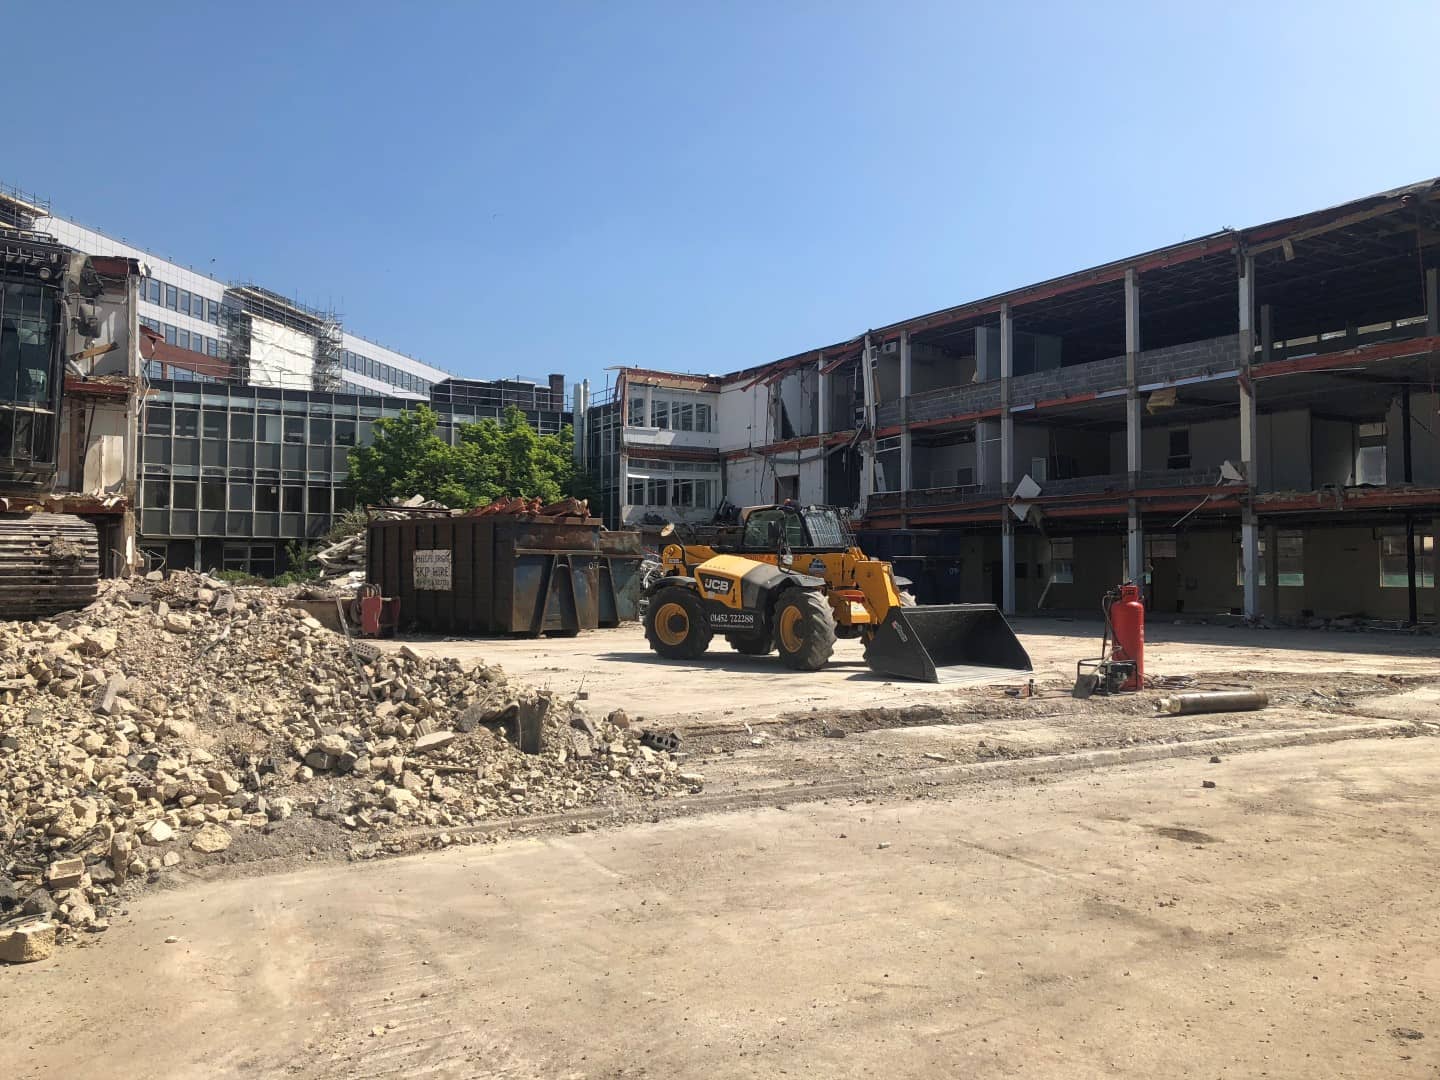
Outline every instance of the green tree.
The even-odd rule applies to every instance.
[[[461,427],[458,444],[450,447],[438,434],[438,415],[425,405],[396,417],[376,421],[373,445],[351,449],[349,484],[359,503],[380,503],[391,497],[408,498],[416,493],[457,508],[479,506],[505,496],[537,497],[548,502],[570,495],[586,498],[589,478],[576,475],[573,457],[573,435],[568,425],[558,435],[540,435],[531,428],[520,410],[510,407],[500,421],[488,417]]]

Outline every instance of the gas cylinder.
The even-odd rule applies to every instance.
[[[1142,689],[1144,684],[1144,608],[1139,585],[1132,583],[1122,585],[1119,590],[1119,598],[1111,604],[1109,612],[1114,638],[1112,656],[1114,660],[1133,661],[1135,674],[1122,685],[1124,691],[1136,691]]]

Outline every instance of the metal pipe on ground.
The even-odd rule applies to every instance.
[[[1196,692],[1165,696],[1156,701],[1158,713],[1169,715],[1186,715],[1206,713],[1250,711],[1266,708],[1268,704],[1268,694],[1263,691],[1235,691]]]

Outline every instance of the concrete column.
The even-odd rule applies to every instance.
[[[1267,613],[1271,619],[1279,620],[1280,607],[1279,560],[1278,527],[1268,524],[1264,528],[1265,544],[1264,564],[1265,568],[1267,601]]]
[[[1257,417],[1254,385],[1251,376],[1254,346],[1254,281],[1255,271],[1253,257],[1247,255],[1242,258],[1238,287],[1238,348],[1240,423],[1240,451],[1248,490],[1242,517],[1242,554],[1243,608],[1246,618],[1256,618],[1260,615],[1258,529],[1254,508],[1257,462],[1256,443]]]
[[[1429,336],[1440,336],[1440,271],[1435,268],[1426,270],[1426,298],[1427,332]]]
[[[1010,383],[1013,373],[1013,320],[1009,304],[1003,302],[1000,309],[1000,369],[1001,391],[1000,449],[1001,485],[1007,496],[1015,479],[1013,417],[1010,410]],[[1015,612],[1015,520],[1006,506],[1002,511],[1002,609],[1007,615]]]
[[[911,344],[908,331],[902,331],[899,344],[900,370],[899,386],[902,428],[900,453],[901,461],[900,489],[903,503],[913,485],[913,444],[909,424],[909,397],[912,392],[912,369]]]
[[[647,384],[645,387],[644,405],[645,415],[641,421],[639,426],[652,426],[654,414],[652,401],[653,397],[653,385]]]
[[[832,429],[830,410],[830,383],[832,376],[825,373],[826,359],[822,352],[817,359],[817,385],[818,403],[817,418],[818,430],[820,434],[828,434]]]
[[[1127,470],[1132,491],[1138,483],[1142,467],[1142,422],[1141,401],[1138,389],[1138,360],[1141,347],[1140,334],[1138,276],[1134,269],[1127,269],[1124,283],[1126,367],[1127,390],[1126,405],[1126,430]],[[1143,524],[1137,501],[1132,497],[1128,504],[1127,544],[1128,564],[1132,581],[1143,584],[1145,563]]]
[[[1016,578],[1015,521],[1008,508],[1003,508],[1002,531],[1002,610],[1007,615],[1016,613],[1016,593],[1015,584]]]
[[[861,488],[860,508],[863,513],[874,490],[876,459],[874,374],[873,369],[874,361],[870,334],[864,336],[863,349],[860,360],[865,421],[869,429],[869,438],[865,441],[862,453]]]
[[[1013,321],[1008,303],[1002,303],[1000,311],[1000,399],[1001,403],[1000,430],[1000,460],[1001,470],[1000,481],[1008,495],[1009,487],[1015,481],[1014,460],[1013,417],[1010,410],[1010,383],[1013,372]]]

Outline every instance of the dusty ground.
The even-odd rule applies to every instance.
[[[419,651],[498,663],[512,676],[566,693],[584,690],[596,711],[624,708],[631,714],[694,725],[772,718],[784,712],[969,701],[974,692],[962,688],[888,681],[867,670],[859,641],[840,641],[830,667],[814,674],[788,671],[774,658],[741,657],[719,639],[705,658],[694,663],[663,661],[650,652],[639,627],[584,633],[573,639],[489,639],[481,641],[431,640],[410,643]],[[1146,672],[1153,676],[1224,673],[1240,684],[1253,672],[1304,674],[1321,687],[1332,673],[1440,675],[1440,638],[1396,633],[1252,629],[1152,623],[1147,629]],[[1013,625],[1030,654],[1040,686],[1069,687],[1074,681],[1076,661],[1099,652],[1100,623],[1039,619],[1015,619]]]
[[[1440,739],[1419,738],[1283,750],[955,788],[928,799],[837,800],[477,848],[271,877],[202,883],[144,900],[95,946],[0,975],[0,1076],[213,1077],[940,1077],[1434,1077],[1440,1067],[1440,782]]]

